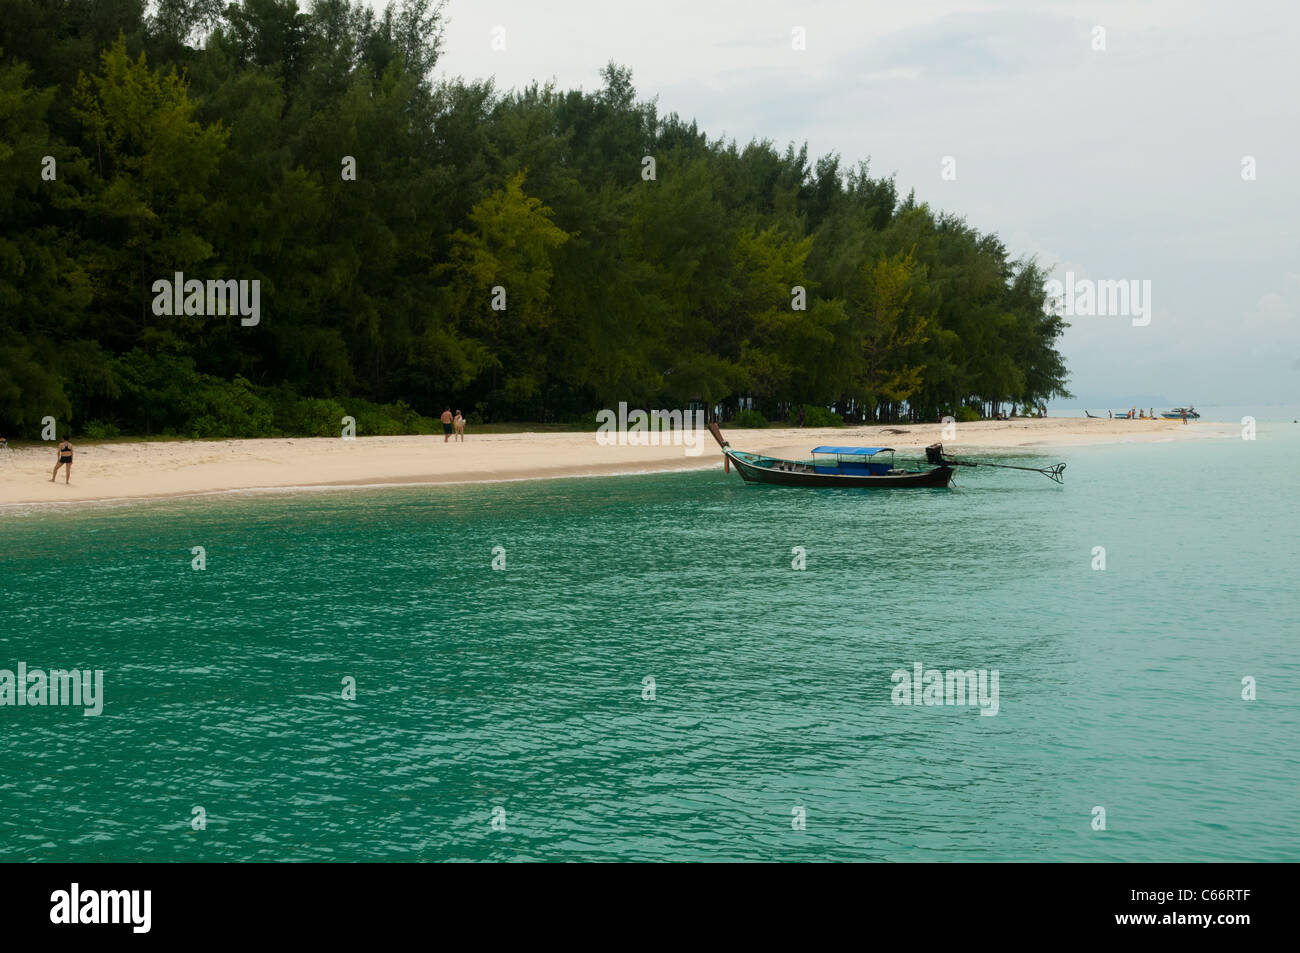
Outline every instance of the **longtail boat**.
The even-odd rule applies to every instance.
[[[942,444],[933,444],[926,448],[926,459],[933,467],[927,471],[894,467],[894,448],[878,447],[823,446],[813,448],[811,460],[787,460],[732,449],[716,423],[709,423],[709,429],[722,450],[728,471],[733,464],[745,482],[787,486],[862,488],[945,488],[952,482],[959,466],[1011,469],[1042,473],[1058,484],[1063,484],[1064,463],[1038,468],[955,459],[944,452]]]
[[[709,429],[721,447],[728,467],[735,466],[744,482],[806,487],[901,488],[946,488],[955,476],[955,466],[945,461],[929,470],[910,470],[895,468],[893,458],[894,448],[822,446],[813,449],[813,460],[803,461],[779,459],[732,449],[716,423],[710,423]]]

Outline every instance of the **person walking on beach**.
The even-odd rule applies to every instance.
[[[70,482],[70,476],[73,459],[73,448],[66,434],[58,447],[58,458],[50,482],[55,482],[60,467],[66,466],[65,477],[65,486]]]
[[[457,409],[453,422],[454,434],[457,440],[463,442],[464,440],[466,421],[461,411]]]
[[[449,405],[444,411],[440,418],[444,428],[444,443],[449,442],[453,433],[453,419],[451,409]]]
[[[1187,425],[1188,417],[1186,408],[1183,408],[1181,412],[1181,418],[1184,425]]]

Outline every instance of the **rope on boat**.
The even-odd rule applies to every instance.
[[[1058,463],[1047,467],[1037,468],[957,459],[947,455],[943,451],[942,444],[934,444],[926,447],[926,457],[928,462],[938,465],[966,466],[971,467],[980,466],[1040,473],[1057,483],[1063,485],[1063,474],[1066,467],[1065,463]]]

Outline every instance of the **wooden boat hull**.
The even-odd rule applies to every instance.
[[[838,474],[818,472],[794,461],[781,460],[727,449],[723,453],[745,482],[783,486],[887,489],[916,488],[943,488],[948,486],[955,475],[955,467],[941,466],[925,471],[911,471],[895,475],[882,474],[878,475]]]

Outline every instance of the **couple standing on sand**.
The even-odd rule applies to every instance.
[[[459,441],[464,441],[466,421],[460,410],[456,410],[454,418],[450,407],[446,407],[440,418],[444,428],[444,442],[448,442],[454,434]]]

